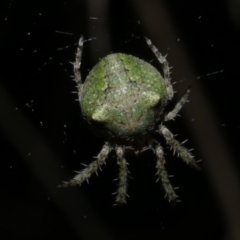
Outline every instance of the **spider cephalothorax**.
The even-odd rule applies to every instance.
[[[165,57],[161,55],[155,46],[146,38],[147,43],[163,67],[163,75],[150,64],[134,56],[118,53],[108,55],[99,61],[91,71],[87,77],[86,81],[82,83],[80,71],[81,60],[83,44],[83,37],[81,37],[78,45],[74,67],[74,79],[77,84],[79,99],[83,116],[86,121],[94,131],[97,131],[106,136],[108,142],[106,142],[95,160],[78,173],[73,179],[68,182],[63,183],[62,187],[77,185],[86,180],[104,164],[107,157],[113,149],[116,154],[119,167],[119,182],[116,200],[117,203],[125,203],[127,194],[127,180],[128,172],[126,160],[124,156],[125,150],[131,151],[139,153],[148,147],[153,150],[156,156],[156,166],[158,179],[160,179],[169,201],[176,201],[177,196],[170,182],[165,166],[165,160],[163,148],[154,138],[154,134],[161,134],[173,150],[188,164],[197,168],[199,168],[191,153],[176,140],[173,135],[164,124],[164,122],[174,119],[187,100],[190,89],[188,89],[184,95],[176,105],[172,111],[165,113],[165,107],[168,101],[172,99],[174,94],[170,79],[170,70]]]

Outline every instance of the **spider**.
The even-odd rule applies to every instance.
[[[83,117],[85,121],[94,132],[105,136],[108,141],[103,146],[99,154],[95,157],[96,159],[82,170],[78,172],[76,176],[68,182],[64,182],[60,187],[65,187],[77,185],[81,185],[84,181],[89,179],[91,175],[101,168],[111,151],[114,150],[117,158],[117,163],[119,166],[118,188],[116,194],[116,204],[126,203],[127,192],[128,164],[125,158],[125,152],[132,152],[138,154],[147,149],[151,149],[154,153],[156,157],[156,167],[158,180],[160,179],[169,202],[176,202],[178,197],[169,179],[168,173],[165,168],[165,160],[163,148],[154,136],[158,134],[162,135],[165,139],[170,148],[180,156],[184,162],[198,169],[198,164],[189,150],[176,140],[171,132],[163,123],[174,119],[187,100],[191,88],[189,88],[175,106],[172,111],[165,113],[165,107],[168,102],[172,100],[174,93],[170,78],[170,69],[166,60],[148,38],[145,38],[147,44],[163,67],[163,75],[155,68],[150,64],[134,56],[121,53],[115,53],[108,55],[100,60],[90,72],[83,84],[80,71],[82,53],[84,40],[82,35],[79,41],[77,49],[76,58],[73,64],[74,68],[74,79],[77,85],[78,95]]]

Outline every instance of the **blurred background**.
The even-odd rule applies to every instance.
[[[4,239],[27,238],[41,239],[47,236],[62,239],[125,239],[213,239],[236,240],[240,239],[240,211],[239,152],[240,128],[239,99],[240,0],[216,1],[198,0],[194,1],[134,0],[99,0],[37,1],[23,0],[19,1],[3,0],[0,4],[0,172],[1,183],[0,188],[1,235]],[[160,143],[166,148],[167,171],[175,177],[171,179],[174,186],[179,187],[177,193],[182,202],[173,207],[169,204],[159,183],[155,183],[155,159],[150,150],[137,157],[128,156],[130,175],[128,193],[130,197],[126,206],[113,206],[117,183],[112,180],[119,174],[114,154],[110,155],[102,172],[91,177],[89,184],[85,183],[81,186],[66,189],[56,188],[60,183],[73,177],[74,171],[82,169],[81,163],[89,164],[99,152],[105,140],[97,137],[90,132],[82,122],[79,104],[76,100],[75,83],[71,80],[72,68],[70,62],[74,61],[77,43],[82,34],[85,38],[81,72],[84,80],[91,69],[101,58],[110,53],[121,52],[134,55],[152,64],[161,72],[161,67],[144,41],[144,36],[148,36],[163,55],[168,54],[167,60],[172,68],[172,79],[176,93],[169,106],[170,110],[188,87],[192,86],[189,103],[184,106],[180,117],[166,124],[179,141],[189,139],[185,146],[194,149],[193,153],[201,162],[202,171],[198,172],[185,164],[168,149],[164,141]]]

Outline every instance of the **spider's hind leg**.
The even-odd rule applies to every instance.
[[[156,47],[152,44],[151,40],[146,37],[145,38],[145,39],[148,45],[154,54],[157,58],[160,63],[162,64],[163,68],[164,80],[166,87],[167,94],[168,100],[171,100],[173,97],[174,93],[173,88],[171,83],[170,72],[170,68],[166,59],[166,56],[163,56]]]
[[[81,98],[81,93],[83,84],[82,82],[80,70],[82,54],[83,49],[83,45],[84,39],[82,35],[79,40],[76,55],[75,62],[73,64],[74,80],[76,82],[78,91],[79,101]]]

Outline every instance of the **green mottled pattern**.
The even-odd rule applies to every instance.
[[[104,126],[108,132],[112,135],[125,137],[143,133],[156,122],[156,110],[155,106],[160,102],[165,105],[166,99],[166,89],[163,78],[161,75],[153,66],[142,60],[133,56],[120,53],[116,54],[111,54],[99,61],[89,74],[84,84],[82,92],[81,103],[82,111],[85,118],[89,121],[95,121],[104,123]]]

